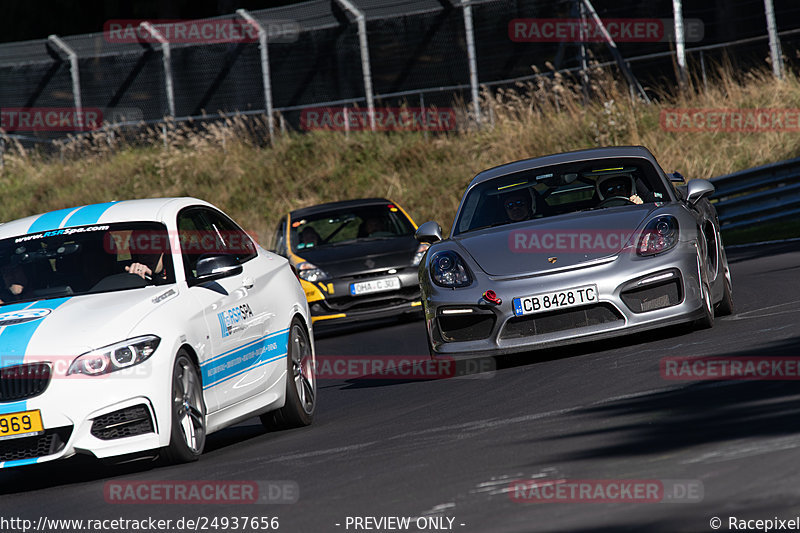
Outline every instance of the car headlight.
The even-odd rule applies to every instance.
[[[418,266],[420,263],[430,245],[428,242],[420,244],[415,253],[414,257],[412,261],[412,266]]]
[[[309,282],[314,282],[324,280],[329,278],[328,274],[314,264],[307,262],[303,262],[298,265],[298,276],[302,279]]]
[[[452,251],[442,251],[436,253],[432,258],[430,264],[430,268],[432,280],[438,285],[444,287],[451,288],[469,286],[472,282],[472,277],[463,260],[458,254]]]
[[[664,215],[655,218],[648,223],[644,229],[638,243],[637,249],[637,253],[642,256],[648,256],[658,254],[673,248],[677,244],[679,235],[677,219],[674,216]]]
[[[97,349],[79,356],[74,360],[67,371],[67,375],[82,374],[93,376],[103,375],[139,364],[146,360],[153,354],[160,342],[160,338],[154,335],[148,335],[130,339]]]

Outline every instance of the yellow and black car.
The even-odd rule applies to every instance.
[[[305,291],[314,322],[336,323],[396,316],[406,313],[419,313],[421,309],[418,266],[429,245],[417,243],[414,237],[417,226],[411,218],[397,203],[381,198],[371,198],[321,204],[292,211],[282,218],[275,233],[273,251],[288,258],[295,269]]]

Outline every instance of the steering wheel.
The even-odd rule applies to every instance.
[[[611,196],[599,202],[595,208],[608,207],[614,207],[626,205],[634,205],[636,204],[627,197],[621,196]]]

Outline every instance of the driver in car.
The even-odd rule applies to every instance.
[[[502,202],[507,216],[510,222],[516,222],[531,219],[535,213],[535,209],[530,195],[524,190],[519,190],[508,193],[504,196]]]
[[[614,197],[626,198],[631,202],[635,204],[642,204],[643,200],[636,192],[633,178],[627,175],[617,175],[600,179],[596,182],[598,194],[601,201]]]

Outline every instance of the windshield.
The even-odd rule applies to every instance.
[[[291,236],[291,247],[294,252],[358,241],[393,238],[403,236],[413,236],[415,230],[412,224],[399,208],[392,204],[360,206],[316,214],[292,221]]]
[[[0,241],[0,272],[3,282],[0,292],[0,305],[32,300],[121,290],[174,282],[174,273],[171,263],[167,230],[162,224],[147,222],[124,223],[66,228],[9,238]],[[141,275],[127,273],[125,268],[135,264],[142,271]]]
[[[652,164],[639,158],[619,159],[573,163],[547,167],[506,175],[481,183],[470,189],[462,203],[459,218],[455,225],[455,234],[534,219],[549,217],[591,209],[667,201],[669,197],[663,181]]]

